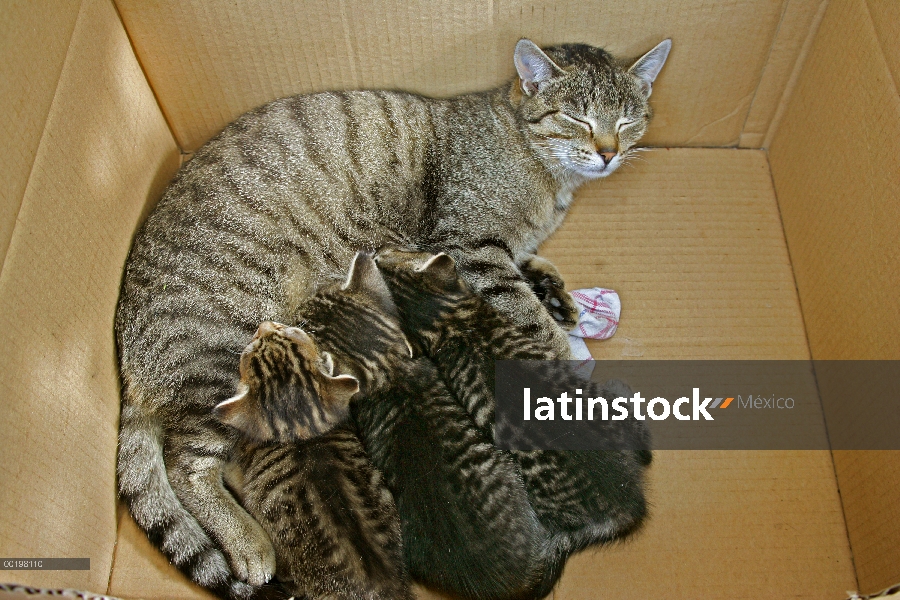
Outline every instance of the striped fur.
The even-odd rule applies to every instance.
[[[229,473],[228,483],[242,499],[242,503],[261,524],[273,542],[277,558],[277,583],[295,598],[343,600],[412,600],[410,581],[403,561],[399,518],[393,497],[385,485],[380,471],[374,468],[352,426],[343,424],[318,437],[293,443],[260,445],[248,444]]]
[[[322,400],[315,379],[322,371],[321,356],[329,357],[327,375],[352,378],[362,391],[352,405],[353,422],[304,442],[262,446],[251,441],[241,447],[239,460],[229,472],[228,482],[272,539],[278,559],[277,579],[288,593],[313,598],[409,598],[405,564],[415,578],[464,597],[484,599],[530,598],[535,583],[544,577],[543,542],[547,537],[528,501],[521,475],[509,456],[496,450],[441,381],[433,364],[425,358],[413,359],[388,289],[370,256],[361,254],[354,258],[347,284],[324,287],[303,305],[297,314],[309,336],[300,343],[283,343],[273,334],[290,328],[267,327],[244,354],[243,364],[269,344],[279,347],[266,371],[242,369],[242,383],[260,390],[287,381],[306,388],[292,397],[321,406]],[[304,411],[281,412],[286,432],[302,432],[294,437],[307,438],[307,430],[295,428],[290,419]],[[268,425],[270,417],[254,410],[251,415]],[[296,369],[310,371],[286,378],[282,372]],[[273,381],[253,379],[275,374]]]
[[[214,413],[219,420],[242,431],[245,436],[260,442],[281,442],[310,438],[326,432],[346,418],[351,397],[359,390],[358,380],[350,376],[334,376],[332,356],[327,353],[320,353],[314,343],[302,329],[271,322],[263,322],[241,356],[240,365],[241,379],[238,394],[216,406]]]
[[[224,129],[185,164],[138,233],[127,262],[115,322],[123,394],[118,457],[119,492],[138,524],[173,563],[200,584],[239,598],[272,576],[276,558],[265,532],[222,486],[223,467],[233,450],[237,434],[214,419],[210,409],[236,392],[240,350],[262,321],[289,322],[300,303],[322,284],[341,278],[356,250],[391,244],[413,244],[454,255],[468,284],[521,326],[565,353],[566,337],[523,279],[518,267],[563,220],[575,188],[588,179],[607,175],[627,157],[649,119],[649,86],[661,66],[658,48],[626,70],[602,50],[576,44],[541,50],[521,41],[515,55],[521,77],[492,91],[439,100],[397,92],[331,92],[280,99],[248,112]],[[618,150],[614,160],[600,170],[598,151],[615,138]],[[635,121],[623,128],[623,117]]]
[[[352,351],[375,357],[353,375],[339,372],[348,362],[342,353],[337,361],[325,347],[339,352],[344,346],[318,343],[302,329],[265,321],[241,356],[239,394],[215,407],[217,418],[242,431],[243,441],[225,476],[229,485],[272,540],[276,556],[276,580],[281,589],[297,598],[341,600],[411,600],[412,595],[401,549],[400,522],[395,504],[379,470],[372,465],[352,424],[346,423],[350,400],[360,389],[360,379],[368,386],[383,377],[386,357],[397,353],[408,360],[409,347],[395,317],[381,317],[382,306],[393,307],[389,293],[370,256],[354,260],[346,283],[327,286],[310,300],[310,304],[329,314],[323,321],[306,321],[306,327],[341,335],[341,330],[363,331]],[[334,313],[347,316],[343,320],[332,323]]]
[[[465,407],[485,437],[493,440],[494,396],[494,361],[499,360],[541,360],[548,381],[558,382],[559,389],[584,388],[584,393],[592,397],[602,396],[610,400],[633,395],[627,385],[614,379],[602,386],[580,379],[559,360],[551,344],[524,335],[514,323],[472,292],[456,272],[455,263],[449,256],[384,249],[375,258],[389,285],[403,322],[413,344],[433,360],[451,392],[464,401]],[[549,566],[538,589],[540,595],[548,594],[558,578],[568,556],[587,546],[620,538],[636,528],[647,513],[643,490],[643,470],[650,462],[649,434],[642,422],[631,420],[606,424],[598,432],[616,447],[635,449],[631,451],[562,452],[558,451],[515,452],[511,453],[522,473],[530,502],[548,533],[547,548]]]
[[[544,576],[543,549],[544,531],[529,503],[519,471],[508,455],[497,450],[444,385],[431,361],[423,358],[413,359],[388,289],[370,256],[358,255],[353,264],[369,273],[364,285],[369,291],[367,302],[344,289],[324,290],[307,302],[298,315],[320,349],[334,355],[335,373],[349,373],[360,380],[361,396],[351,404],[353,418],[366,451],[375,467],[384,473],[386,485],[394,495],[401,521],[405,562],[413,578],[467,598],[488,599],[533,598],[532,587]]]

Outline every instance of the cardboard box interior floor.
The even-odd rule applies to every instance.
[[[620,291],[623,319],[614,339],[589,344],[596,358],[798,358],[839,359],[900,358],[900,96],[900,4],[891,0],[681,0],[669,3],[524,0],[410,4],[396,0],[289,3],[248,0],[213,6],[199,0],[94,0],[50,1],[6,0],[0,22],[0,101],[4,111],[0,223],[0,371],[4,416],[0,423],[0,557],[91,557],[90,571],[8,571],[0,578],[36,586],[77,588],[132,598],[200,598],[208,595],[187,583],[152,547],[115,500],[115,452],[119,396],[111,325],[122,269],[133,234],[183,158],[239,113],[278,95],[334,88],[389,87],[442,95],[489,87],[512,75],[511,51],[517,38],[527,36],[542,44],[581,40],[633,57],[668,36],[675,46],[653,93],[657,117],[645,142],[658,147],[643,160],[581,190],[564,226],[543,248],[573,288],[602,284]],[[643,531],[626,543],[580,554],[571,560],[554,598],[843,598],[846,590],[874,591],[900,580],[900,459],[892,452],[667,452],[659,452],[650,475],[652,516]]]

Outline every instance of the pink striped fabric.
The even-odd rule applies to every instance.
[[[599,339],[607,339],[613,336],[617,328],[621,312],[621,303],[618,295],[615,291],[604,288],[591,288],[575,290],[570,293],[579,310],[578,324],[569,332],[569,341],[574,358],[583,362],[578,368],[586,370],[588,375],[593,368],[593,359],[585,343],[583,338]]]

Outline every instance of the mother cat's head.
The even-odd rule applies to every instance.
[[[648,102],[653,83],[665,62],[672,43],[666,39],[629,66],[621,64],[605,50],[582,44],[567,44],[541,49],[530,40],[521,39],[516,46],[514,59],[519,78],[511,90],[510,99],[521,121],[522,128],[545,159],[582,178],[591,179],[608,176],[620,165],[646,130],[652,113]]]

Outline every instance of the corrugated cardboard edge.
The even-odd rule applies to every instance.
[[[791,78],[797,71],[802,61],[805,44],[810,38],[809,32],[814,31],[822,11],[828,0],[787,0],[784,7],[783,15],[772,43],[769,56],[744,124],[738,145],[744,148],[758,148],[763,146],[763,141],[786,91],[791,86]]]
[[[798,79],[801,73],[827,8],[829,0],[822,0],[821,4],[812,21],[803,44],[800,49],[794,66],[786,82],[780,99],[772,115],[771,120],[759,147],[769,148],[794,91]],[[748,138],[747,143],[758,140],[752,138]]]

